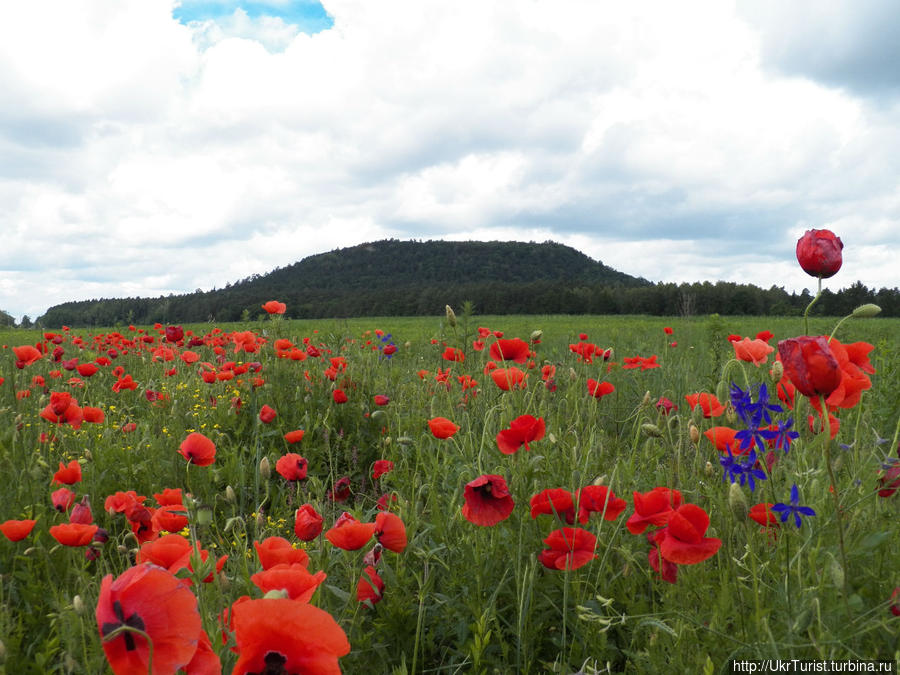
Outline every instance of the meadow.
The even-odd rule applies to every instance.
[[[372,673],[473,673],[730,672],[732,659],[900,659],[900,497],[891,487],[900,484],[900,320],[872,318],[845,321],[833,336],[844,345],[869,344],[851,351],[855,392],[823,420],[812,399],[793,393],[774,367],[778,341],[805,333],[802,318],[719,317],[473,316],[457,308],[453,317],[297,321],[274,315],[239,324],[0,332],[0,460],[4,469],[0,522],[36,521],[18,542],[0,535],[0,669],[10,673],[90,673],[148,671],[128,659],[146,657],[160,611],[196,646],[188,673],[250,672],[250,652],[273,673],[294,657],[312,672]],[[149,560],[165,568],[178,602],[162,610],[138,580],[112,604],[109,583]],[[158,633],[152,653],[157,670],[182,658],[184,635]],[[50,528],[80,523],[91,534],[62,544]],[[830,335],[838,319],[811,318],[809,335]],[[261,575],[275,550],[285,566],[282,577]],[[13,348],[38,344],[39,357],[26,365]],[[754,343],[755,364],[736,345]],[[271,607],[252,620],[248,607]],[[194,445],[199,433],[215,446]]]

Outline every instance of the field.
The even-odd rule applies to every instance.
[[[77,673],[146,672],[150,637],[155,669],[192,660],[188,673],[259,672],[290,672],[292,663],[323,673],[336,662],[345,673],[730,672],[731,659],[900,659],[900,497],[890,487],[899,483],[900,319],[851,319],[834,335],[843,345],[864,342],[846,367],[847,396],[827,424],[803,394],[780,401],[771,371],[778,350],[762,354],[762,365],[739,359],[729,336],[750,337],[770,330],[769,345],[804,333],[802,319],[721,317],[467,316],[458,308],[454,318],[288,321],[277,315],[245,324],[183,326],[183,337],[161,326],[0,334],[0,460],[4,469],[0,521],[37,521],[18,542],[0,536],[0,669],[10,673]],[[131,573],[139,557],[167,567],[152,584],[139,578],[111,604],[109,581]],[[291,542],[281,556],[304,563],[265,577],[256,545]],[[62,545],[50,528],[71,522],[87,527],[86,540]],[[38,344],[45,354],[19,369],[12,347]],[[723,409],[692,407],[686,395],[715,394]],[[810,335],[830,334],[838,320],[818,317],[810,321]],[[324,519],[322,532],[296,514],[306,503]],[[78,528],[66,526],[55,534],[74,537]],[[521,345],[527,343],[521,362],[510,359]]]

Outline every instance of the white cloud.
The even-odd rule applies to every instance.
[[[586,0],[548,3],[325,0],[334,28],[310,36],[282,19],[252,18],[240,7],[215,22],[177,23],[166,1],[37,0],[0,7],[0,123],[1,309],[35,316],[54,303],[80,298],[204,290],[335,248],[386,237],[557,240],[575,247],[619,270],[657,281],[734,280],[799,290],[814,283],[795,266],[793,248],[797,237],[810,227],[831,227],[845,239],[845,262],[834,288],[860,279],[869,286],[900,286],[892,261],[900,241],[900,107],[815,78],[776,71],[767,66],[773,26],[717,0],[610,5]]]

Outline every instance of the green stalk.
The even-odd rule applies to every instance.
[[[822,278],[820,275],[818,278],[818,289],[816,294],[812,300],[806,308],[804,315],[804,333],[809,336],[808,317],[809,313],[814,304],[818,301],[822,294]]]
[[[832,465],[831,446],[831,431],[830,416],[827,409],[824,395],[820,394],[819,399],[825,423],[825,455],[835,509],[835,516],[838,529],[840,551],[843,569],[843,597],[848,619],[851,618],[848,600],[848,585],[847,578],[849,574],[845,549],[841,509],[840,505],[839,492]]]

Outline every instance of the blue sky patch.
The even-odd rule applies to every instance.
[[[318,0],[302,0],[257,2],[236,0],[184,0],[173,11],[173,17],[184,24],[194,21],[215,20],[230,16],[240,7],[252,20],[264,16],[277,17],[286,23],[297,26],[303,33],[314,34],[333,27],[333,20]]]

